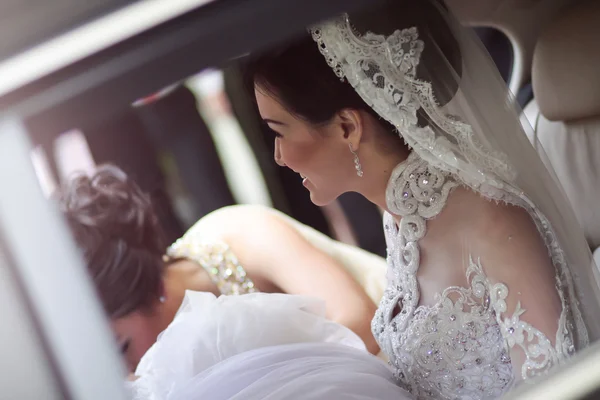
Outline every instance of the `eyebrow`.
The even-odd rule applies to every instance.
[[[286,124],[282,122],[275,120],[265,118],[263,121],[268,124],[272,124],[277,125],[286,126]]]

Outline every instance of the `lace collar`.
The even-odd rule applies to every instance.
[[[420,253],[419,240],[426,235],[427,220],[437,216],[445,206],[449,194],[458,184],[451,175],[434,167],[412,152],[407,158],[394,169],[391,175],[386,192],[386,200],[388,208],[391,213],[401,217],[398,226],[395,222],[391,214],[387,213],[384,221],[388,246],[388,263],[390,267],[388,278],[397,285],[397,296],[402,305],[401,313],[397,317],[398,328],[403,329],[418,305],[420,297],[416,274],[420,264]]]
[[[453,188],[457,186],[456,181],[449,174],[434,167],[421,158],[413,150],[407,158],[393,169],[386,190],[386,202],[388,209],[392,214],[402,217],[413,215],[426,219],[432,218],[440,213],[447,200],[449,194]]]

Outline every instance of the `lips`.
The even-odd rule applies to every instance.
[[[303,185],[306,186],[307,182],[308,182],[308,178],[302,174],[300,173],[298,174],[301,176]]]

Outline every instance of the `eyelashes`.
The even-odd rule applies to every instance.
[[[270,132],[273,136],[277,138],[281,138],[283,137],[280,133],[273,129],[271,127],[268,123],[264,122],[263,123],[264,127],[266,128],[268,132]]]
[[[130,339],[126,339],[121,345],[120,348],[121,354],[125,354],[128,350],[130,346]]]

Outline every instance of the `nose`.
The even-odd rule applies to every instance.
[[[279,166],[284,167],[287,165],[283,162],[281,155],[281,151],[279,141],[276,137],[275,141],[274,152],[274,157],[275,161]]]

